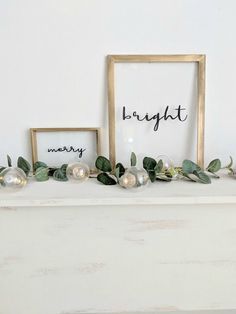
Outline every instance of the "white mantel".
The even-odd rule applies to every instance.
[[[117,186],[105,186],[101,184],[95,179],[91,179],[82,184],[78,184],[69,182],[59,182],[51,180],[44,182],[38,182],[31,180],[27,187],[19,191],[13,193],[4,191],[4,188],[0,188],[0,207],[28,207],[32,206],[43,207],[48,206],[52,207],[65,206],[90,206],[99,205],[103,206],[118,205],[193,205],[197,204],[201,205],[212,204],[236,204],[236,179],[225,175],[222,180],[212,178],[212,184],[207,185],[190,182],[174,181],[170,183],[162,182],[156,182],[153,184],[149,184],[148,188],[141,190],[126,190]]]
[[[32,181],[21,191],[14,193],[6,193],[4,189],[0,189],[0,314],[67,314],[90,313],[162,313],[168,311],[194,311],[193,313],[213,313],[206,310],[220,310],[220,314],[236,314],[236,179],[225,177],[220,180],[214,179],[211,185],[206,185],[187,182],[155,183],[141,192],[127,191],[117,186],[102,186],[94,178],[83,184],[78,184],[50,181],[42,183]]]

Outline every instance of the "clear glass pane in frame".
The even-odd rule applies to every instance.
[[[131,151],[136,153],[140,160],[145,156],[156,157],[163,154],[167,155],[173,159],[176,165],[181,163],[183,159],[188,158],[196,161],[197,147],[197,103],[198,88],[197,84],[198,74],[198,67],[197,63],[173,62],[157,62],[153,63],[115,63],[115,99],[116,143],[116,160],[128,164]],[[169,107],[166,116],[171,115],[173,118],[177,116],[179,111],[177,110],[180,105],[180,118],[186,121],[182,121],[177,117],[175,120],[170,117],[167,119],[162,118],[159,122],[158,130],[154,130],[157,120],[154,116],[159,114],[160,118],[164,116],[167,106]],[[128,119],[123,120],[123,112],[125,106],[125,115]],[[139,121],[134,117],[134,113],[139,116]],[[145,116],[147,116],[150,121],[146,121]]]
[[[42,161],[51,166],[60,166],[65,163],[80,161],[87,163],[91,167],[93,167],[97,156],[97,137],[95,131],[57,131],[53,132],[37,132],[37,140],[38,160]]]

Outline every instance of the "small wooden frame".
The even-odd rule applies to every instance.
[[[197,81],[196,103],[196,111],[195,118],[197,115],[196,147],[197,145],[196,154],[196,161],[202,168],[204,164],[204,126],[205,104],[205,55],[199,54],[190,54],[186,55],[107,55],[108,71],[108,98],[109,120],[109,156],[114,167],[117,157],[117,151],[121,148],[116,146],[116,141],[117,129],[121,130],[124,126],[124,122],[117,127],[118,116],[121,121],[121,104],[117,104],[116,98],[117,96],[117,82],[118,80],[116,76],[118,71],[116,68],[116,64],[125,63],[132,63],[132,67],[138,66],[133,63],[146,63],[148,64],[153,63],[177,63],[175,64],[184,63],[192,63],[197,64],[197,76],[196,83]],[[140,88],[132,88],[133,86],[131,83],[130,93],[140,93]],[[145,107],[145,100],[142,107],[140,104],[138,110],[142,111],[143,117],[146,111],[141,110],[147,110]],[[142,142],[148,141],[148,137],[146,134],[139,140]],[[168,77],[167,79],[167,90],[169,88],[169,93],[171,93],[171,86],[168,85]],[[133,112],[129,112],[129,119],[133,118]],[[167,153],[158,151],[158,145],[156,144],[157,153]],[[126,155],[119,151],[120,156]],[[158,97],[154,98],[154,102],[158,100]],[[182,82],[177,80],[177,84]],[[132,99],[132,97],[127,97],[127,99]],[[147,85],[145,81],[144,83],[145,87]],[[166,137],[167,142],[170,139]],[[142,153],[148,154],[147,151]],[[126,79],[126,75],[122,76]],[[118,112],[117,106],[119,106],[119,110]],[[136,135],[135,131],[132,132]],[[155,144],[155,141],[151,142]],[[155,158],[157,156],[151,156]],[[145,94],[143,98],[145,99]],[[120,159],[116,161],[121,161]],[[140,127],[139,123],[138,127]],[[146,126],[148,125],[142,124]]]
[[[59,166],[63,163],[67,163],[74,159],[75,161],[75,154],[79,154],[81,159],[82,160],[91,166],[94,166],[96,156],[101,154],[101,128],[31,128],[30,130],[32,153],[32,160],[33,164],[39,160],[46,163],[50,166]],[[45,156],[48,156],[48,153],[54,153],[55,157],[55,161],[53,164],[49,164],[47,158],[39,157],[39,149],[38,144],[39,140],[37,135],[41,134],[43,133],[48,133],[52,136],[52,140],[56,138],[51,134],[55,133],[60,134],[61,143],[52,143],[52,141],[47,144],[41,140],[42,144],[43,142]],[[77,147],[72,146],[80,144],[81,139],[84,145],[86,141],[86,138],[80,139],[74,138],[71,136],[77,133],[84,136],[87,134],[90,142],[92,133],[94,133],[95,138],[93,143],[88,143],[89,151],[85,153],[87,148]],[[66,153],[68,153],[68,161],[66,156],[61,162],[58,157]],[[64,132],[65,134],[65,140],[61,139]],[[70,143],[65,143],[68,139],[69,137]],[[90,159],[86,159],[89,155]],[[93,147],[94,143],[95,144],[94,150]],[[63,147],[57,146],[55,145],[60,145]],[[47,146],[50,145],[50,147]],[[85,156],[82,155],[85,154]]]

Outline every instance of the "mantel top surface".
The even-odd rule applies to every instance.
[[[0,207],[8,207],[15,206],[19,207],[32,206],[59,206],[102,205],[134,205],[143,204],[150,205],[191,204],[236,204],[236,179],[223,175],[221,179],[212,179],[212,184],[207,185],[199,183],[195,183],[182,181],[174,181],[169,183],[161,182],[156,182],[150,185],[146,188],[140,191],[134,190],[126,190],[118,186],[105,186],[101,184],[95,179],[91,179],[84,183],[79,184],[68,182],[59,182],[52,180],[45,182],[30,181],[28,185],[20,191],[14,192],[6,192],[4,188],[0,188]]]

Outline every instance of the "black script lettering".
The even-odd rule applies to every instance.
[[[185,108],[181,108],[180,104],[179,107],[174,110],[177,110],[178,114],[178,119],[182,122],[186,121],[186,120],[188,116],[186,113],[185,118],[182,119],[181,116],[181,111],[183,111],[187,109]]]
[[[131,114],[126,114],[126,108],[127,107],[123,106],[123,120],[134,118],[136,118],[138,122],[147,121],[149,122],[153,120],[155,121],[155,124],[153,128],[154,131],[158,131],[158,130],[160,126],[160,121],[162,120],[166,121],[170,119],[172,120],[176,120],[176,119],[182,122],[186,121],[186,120],[188,116],[187,113],[183,118],[182,114],[186,109],[187,108],[182,108],[180,104],[177,108],[173,109],[178,112],[176,113],[178,114],[170,114],[169,111],[169,106],[167,105],[164,111],[164,114],[162,115],[159,113],[153,114],[155,115],[149,115],[151,114],[147,113],[143,116],[142,116],[135,111],[132,112],[132,116]]]
[[[72,146],[67,146],[69,147],[64,146],[63,147],[55,148],[48,148],[48,152],[50,153],[63,152],[71,153],[69,152],[79,153],[79,158],[81,158],[83,154],[86,150],[87,149],[79,148],[75,148]]]
[[[48,148],[48,152],[57,152],[57,150],[56,149]]]
[[[130,119],[131,119],[131,116],[130,115],[126,115],[126,109],[124,105],[123,108],[123,120]]]
[[[86,149],[81,149],[76,151],[79,152],[79,158],[81,158]]]

